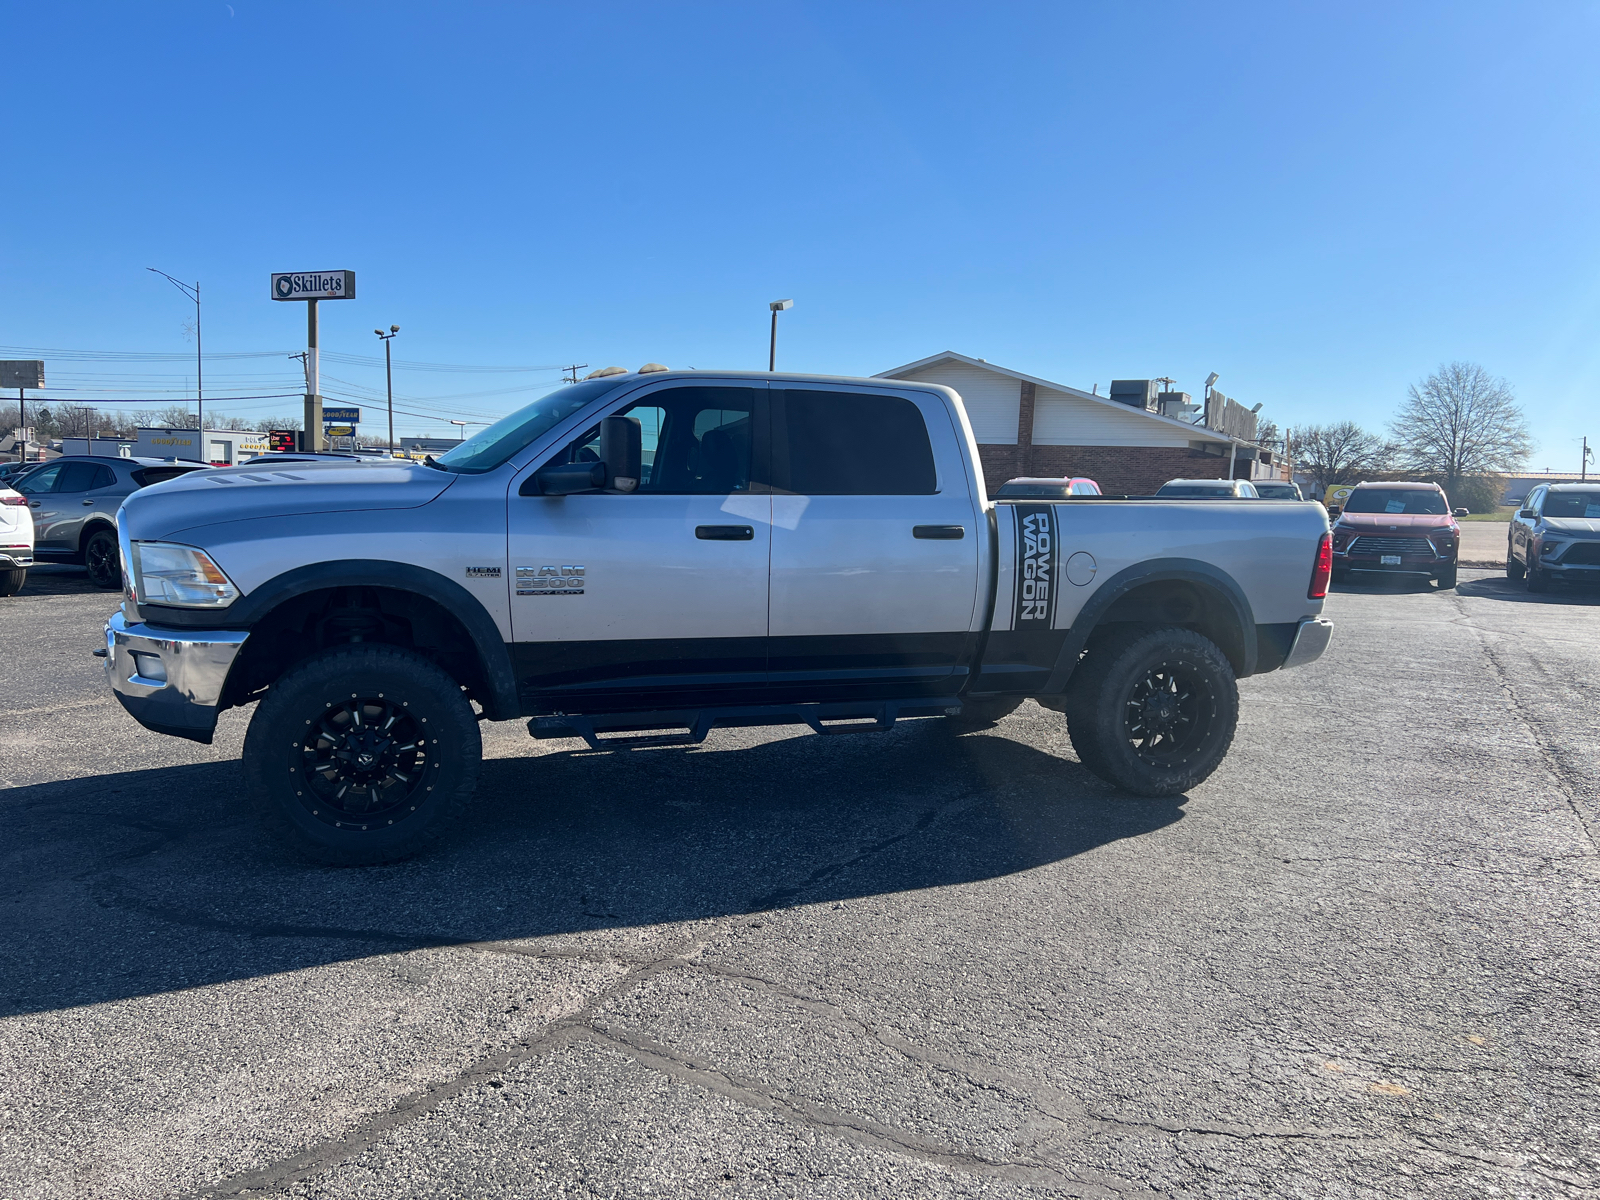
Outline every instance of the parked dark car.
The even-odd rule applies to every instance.
[[[1254,483],[1244,480],[1210,479],[1178,479],[1169,481],[1161,486],[1155,494],[1160,499],[1248,499],[1259,498]]]
[[[83,563],[93,583],[107,590],[121,588],[122,581],[115,515],[124,498],[138,489],[207,467],[197,462],[104,456],[63,456],[24,476],[14,488],[27,499],[35,525],[35,562]]]
[[[1436,581],[1441,591],[1456,587],[1460,530],[1455,518],[1468,512],[1463,508],[1452,511],[1445,493],[1437,484],[1413,482],[1360,483],[1351,491],[1333,528],[1333,578],[1337,581],[1348,579],[1353,570],[1420,576]]]
[[[1279,481],[1254,481],[1254,485],[1259,497],[1265,499],[1303,501],[1304,497],[1298,485],[1291,482]]]
[[[1522,578],[1529,592],[1546,592],[1551,581],[1600,581],[1600,484],[1558,484],[1536,487],[1509,523],[1506,574],[1513,579]]]
[[[1033,499],[1056,500],[1079,496],[1098,496],[1102,494],[1096,481],[1082,477],[1020,477],[1005,482],[994,496],[995,500],[1020,500]]]

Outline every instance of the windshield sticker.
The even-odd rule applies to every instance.
[[[1585,518],[1600,518],[1600,503],[1586,503],[1585,512],[1584,514]]]
[[[585,567],[581,565],[546,565],[538,567],[519,565],[516,569],[517,596],[580,596],[585,594]]]
[[[1403,500],[1399,499],[1391,499],[1386,502],[1385,512],[1389,514],[1400,514],[1405,512],[1405,504]]]

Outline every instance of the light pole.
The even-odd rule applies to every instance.
[[[195,303],[196,309],[197,377],[197,423],[199,427],[199,440],[202,456],[207,453],[203,416],[203,395],[200,284],[198,280],[192,287],[155,268],[151,267],[146,269],[166,278]],[[208,462],[208,458],[202,457],[201,462]]]
[[[450,419],[449,423],[461,427],[461,431],[458,437],[458,441],[464,441],[464,430],[468,422],[461,420]]]
[[[775,356],[777,321],[778,313],[793,308],[793,299],[784,299],[768,303],[771,314],[771,335],[769,347],[769,372],[775,371]]]
[[[394,456],[395,448],[392,397],[392,370],[390,352],[390,342],[397,333],[400,327],[392,324],[387,335],[381,330],[374,330],[375,334],[383,341],[385,352],[386,378],[388,409],[388,438],[390,455]]]

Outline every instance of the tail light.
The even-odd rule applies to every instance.
[[[1324,599],[1327,594],[1331,575],[1332,561],[1331,535],[1325,532],[1321,537],[1316,554],[1308,592],[1308,599]]]
[[[27,506],[28,502],[25,496],[19,494],[9,496],[0,496],[0,505],[15,506]]]

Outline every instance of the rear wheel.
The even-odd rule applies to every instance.
[[[1070,736],[1083,764],[1102,778],[1140,796],[1180,795],[1213,774],[1229,748],[1237,724],[1238,694],[1232,666],[1217,645],[1196,632],[1173,627],[1136,626],[1111,630],[1095,641],[1072,680],[1066,706]]]
[[[244,748],[244,763],[253,799],[267,828],[311,859],[331,864],[354,865],[391,861],[415,854],[459,821],[477,782],[482,744],[476,718],[457,683],[433,663],[405,649],[373,645],[344,649],[301,663],[273,684],[252,718]]]
[[[27,572],[26,568],[11,568],[0,571],[0,597],[15,595],[21,590],[25,582]]]
[[[119,589],[122,585],[119,549],[116,535],[108,529],[101,528],[91,534],[84,547],[84,558],[90,580],[97,586],[109,590]]]

